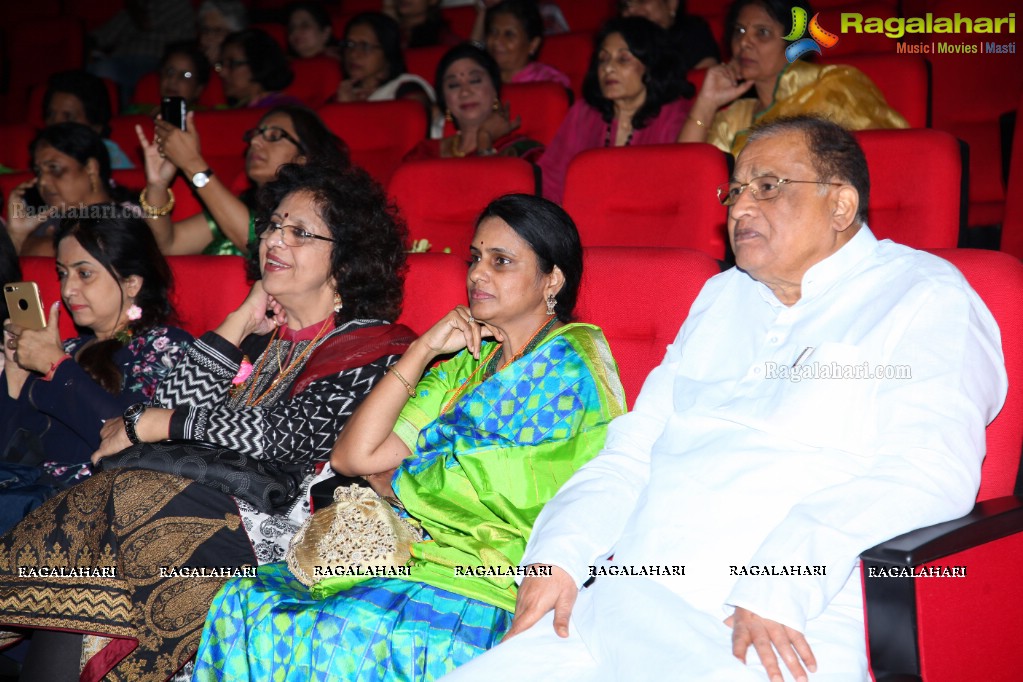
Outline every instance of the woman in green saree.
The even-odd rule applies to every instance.
[[[370,577],[354,584],[350,578],[329,578],[308,589],[294,578],[283,563],[262,567],[258,576],[229,582],[212,604],[197,658],[195,680],[328,680],[436,679],[497,643],[510,624],[517,590],[513,574],[539,511],[576,469],[599,452],[608,422],[625,411],[624,394],[606,340],[596,326],[570,322],[582,272],[582,249],[572,220],[555,204],[533,196],[511,195],[494,200],[477,220],[467,281],[470,306],[457,306],[414,343],[346,425],[333,450],[331,466],[344,475],[368,477],[380,493],[396,495],[410,515],[421,523],[428,539],[413,545],[409,575],[395,578]],[[438,356],[458,354],[426,371]]]

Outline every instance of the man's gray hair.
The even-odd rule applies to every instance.
[[[848,130],[829,120],[818,116],[802,115],[782,118],[753,127],[747,143],[791,132],[798,132],[804,136],[810,156],[810,160],[820,181],[838,181],[848,183],[858,192],[859,200],[857,219],[860,224],[866,224],[869,203],[870,181],[868,168],[864,152],[854,137]]]
[[[197,15],[200,19],[204,14],[214,11],[220,13],[225,19],[231,31],[236,32],[245,29],[248,23],[247,10],[244,4],[239,0],[204,0],[198,10]]]

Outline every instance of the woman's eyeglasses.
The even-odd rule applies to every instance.
[[[275,222],[269,221],[258,226],[257,233],[259,239],[264,240],[269,239],[278,229],[281,233],[281,239],[286,246],[293,247],[301,247],[309,243],[314,239],[333,243],[338,240],[312,233],[300,227],[291,225],[283,225]]]
[[[195,78],[195,74],[191,71],[187,70],[178,70],[171,67],[167,67],[161,71],[161,76],[164,78],[171,79],[180,78],[187,81]]]
[[[341,49],[355,51],[363,54],[367,54],[376,49],[382,49],[381,45],[360,41],[342,40],[340,44]]]
[[[243,135],[243,142],[250,143],[257,136],[261,137],[264,141],[274,143],[284,139],[292,143],[304,154],[306,150],[303,144],[285,130],[276,126],[263,126],[248,130]]]

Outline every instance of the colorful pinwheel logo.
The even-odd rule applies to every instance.
[[[839,37],[821,27],[818,20],[819,14],[815,14],[808,24],[806,10],[799,7],[792,7],[792,30],[784,39],[791,42],[785,52],[788,62],[792,63],[806,53],[812,51],[821,54],[821,47],[830,48],[837,44]],[[810,37],[802,37],[809,30]]]

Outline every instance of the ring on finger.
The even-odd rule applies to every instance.
[[[467,321],[471,324],[476,323],[476,320],[472,314],[470,314]]]

